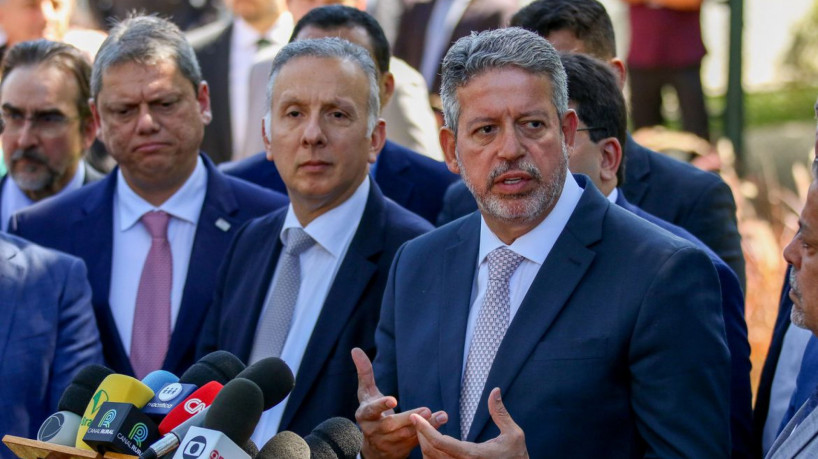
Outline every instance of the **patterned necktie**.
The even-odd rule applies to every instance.
[[[141,221],[151,236],[151,245],[142,271],[137,294],[133,325],[130,358],[136,377],[141,379],[150,372],[161,368],[168,349],[171,331],[171,318],[172,256],[167,234],[170,215],[163,211],[151,211],[142,216]]]
[[[299,256],[306,250],[316,243],[302,228],[288,228],[285,246],[280,256],[278,276],[266,303],[264,316],[259,322],[249,360],[250,365],[265,357],[280,355],[288,334],[301,282]]]
[[[510,291],[509,282],[511,277],[524,258],[507,248],[501,246],[487,255],[489,275],[489,280],[482,306],[479,312],[467,358],[460,398],[461,428],[461,439],[466,439],[472,423],[489,372],[498,349],[502,341],[510,322]]]

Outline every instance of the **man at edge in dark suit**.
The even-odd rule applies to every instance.
[[[78,256],[86,262],[106,363],[117,372],[140,377],[161,368],[181,375],[194,360],[195,346],[213,291],[217,270],[232,237],[246,220],[265,214],[286,204],[284,196],[221,174],[199,150],[205,124],[210,121],[209,89],[202,79],[194,52],[176,25],[155,16],[130,17],[113,28],[96,57],[91,79],[91,109],[102,140],[119,166],[104,179],[84,187],[71,194],[34,205],[14,216],[9,230],[34,242]]]
[[[440,134],[449,169],[459,172],[477,199],[480,211],[405,244],[394,257],[375,339],[378,351],[373,367],[362,351],[352,351],[359,374],[359,408],[355,414],[365,436],[363,454],[365,458],[419,456],[418,445],[426,457],[688,457],[729,457],[729,353],[725,343],[719,283],[712,263],[702,251],[606,200],[585,176],[567,174],[568,155],[575,145],[577,114],[568,108],[565,73],[555,50],[544,38],[516,27],[463,37],[448,52],[443,64],[442,98],[447,125]]]
[[[432,229],[429,223],[385,198],[368,173],[385,140],[385,124],[379,118],[377,71],[367,50],[339,38],[291,41],[274,59],[268,89],[269,108],[263,131],[268,158],[275,162],[289,193],[291,206],[247,224],[240,230],[226,256],[214,298],[199,344],[199,354],[222,348],[251,363],[270,355],[282,358],[294,372],[298,383],[287,399],[263,414],[252,439],[261,446],[280,429],[306,435],[319,423],[333,416],[353,417],[356,407],[356,371],[348,352],[358,346],[371,356],[375,353],[374,335],[389,267],[395,252],[404,242]]]

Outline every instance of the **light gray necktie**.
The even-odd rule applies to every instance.
[[[250,365],[265,357],[280,355],[288,334],[301,282],[299,255],[316,243],[302,228],[288,228],[286,232],[286,241],[278,262],[279,267],[278,276],[272,288],[272,292],[265,307],[264,315],[257,328],[252,349],[249,360]]]
[[[511,277],[524,258],[507,248],[501,247],[494,250],[487,255],[489,275],[489,280],[482,306],[479,312],[468,354],[460,396],[461,432],[461,439],[466,439],[472,423],[488,375],[497,351],[509,325],[510,319],[510,291],[509,282]]]

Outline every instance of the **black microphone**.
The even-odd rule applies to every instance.
[[[295,384],[295,380],[292,372],[288,365],[282,360],[276,357],[269,357],[260,360],[249,366],[238,374],[235,378],[242,378],[247,379],[255,383],[262,391],[264,395],[264,409],[265,411],[275,406],[288,396]]]
[[[259,450],[256,444],[250,439],[244,444],[242,448],[246,454],[247,453],[251,458],[256,458],[259,452]]]
[[[146,447],[159,439],[159,431],[155,423],[137,407],[130,403],[114,402],[107,401],[102,404],[83,437],[82,441],[103,455],[110,451],[131,455],[140,455]]]
[[[312,459],[355,459],[360,452],[363,441],[363,434],[353,422],[343,417],[334,417],[323,422],[313,429],[304,439],[309,447]]]
[[[294,386],[294,377],[289,367],[280,359],[273,357],[269,357],[252,364],[236,375],[236,378],[248,379],[254,383],[262,390],[264,401],[263,409],[267,410],[278,404],[287,396]],[[180,442],[187,434],[192,427],[201,427],[211,406],[202,411],[182,422],[172,429],[157,442],[143,452],[141,459],[156,459],[171,452],[179,446]]]
[[[216,351],[205,356],[188,368],[177,381],[165,385],[160,389],[156,391],[154,398],[147,403],[142,411],[151,417],[155,422],[159,423],[172,411],[198,389],[213,381],[218,382],[223,385],[245,369],[243,362],[234,355],[226,351]],[[169,430],[177,424],[172,425],[161,425],[163,431]],[[173,419],[182,418],[180,421],[187,418],[177,414]]]
[[[54,444],[74,447],[77,434],[83,413],[97,388],[108,375],[114,371],[101,365],[88,365],[79,371],[64,391],[58,403],[58,411],[47,418],[40,427],[37,434],[37,440]]]
[[[289,431],[282,431],[277,434],[268,441],[257,454],[256,459],[311,459],[311,454],[310,447],[301,437],[294,433]]]
[[[238,445],[244,445],[248,442],[263,411],[264,396],[260,388],[252,381],[242,378],[236,378],[224,386],[206,413],[202,427],[191,427],[173,458],[182,459],[209,458],[221,458],[238,459],[251,457]]]

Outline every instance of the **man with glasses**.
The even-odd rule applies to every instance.
[[[92,181],[100,179],[103,175],[83,161],[83,156],[94,140],[96,132],[87,101],[90,95],[89,84],[91,68],[83,53],[70,45],[44,40],[19,43],[7,53],[2,69],[2,83],[0,87],[0,104],[5,130],[2,138],[3,156],[8,173],[0,182],[0,227],[4,232],[13,213],[47,197],[66,193]]]

